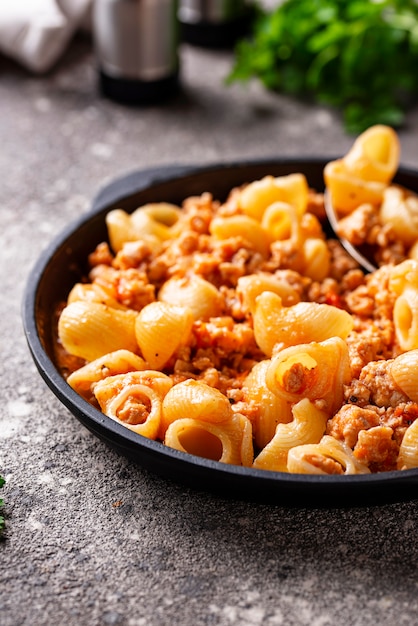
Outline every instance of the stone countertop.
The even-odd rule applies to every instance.
[[[8,480],[3,491],[6,531],[0,545],[0,622],[2,626],[171,626],[388,625],[416,624],[418,609],[417,501],[370,507],[316,509],[252,503],[216,497],[166,481],[120,457],[80,425],[47,388],[37,372],[28,351],[21,324],[21,299],[29,270],[49,241],[77,216],[88,210],[95,193],[113,178],[136,169],[175,163],[200,164],[241,158],[312,155],[331,156],[343,153],[351,144],[337,113],[267,93],[258,85],[225,87],[223,81],[231,66],[231,53],[182,46],[182,92],[168,104],[137,109],[124,107],[101,98],[97,90],[95,65],[88,39],[78,38],[54,71],[44,77],[34,77],[5,59],[0,59],[0,169],[1,227],[0,269],[4,297],[0,300],[2,405],[0,411],[0,473]],[[418,111],[413,111],[400,133],[403,164],[418,167]]]

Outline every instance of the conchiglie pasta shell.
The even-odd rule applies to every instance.
[[[404,435],[399,451],[397,466],[399,470],[417,468],[418,466],[418,419],[416,419],[407,429]]]
[[[218,389],[211,387],[203,382],[190,379],[174,385],[165,398],[163,404],[162,430],[161,434],[163,439],[165,431],[170,424],[178,419],[187,417],[202,421],[215,423],[222,422],[230,418],[233,414],[231,406],[226,396],[221,393]]]
[[[414,402],[418,402],[418,349],[413,349],[402,354],[395,358],[390,367],[390,373],[396,384],[404,394]]]
[[[133,352],[138,352],[138,347],[135,336],[135,323],[138,312],[131,310],[118,310],[96,302],[76,301],[64,308],[60,316],[58,326],[58,336],[63,346],[68,353],[83,358],[88,361],[92,361],[108,353],[119,349],[123,349]]]
[[[107,354],[89,363],[75,371],[67,378],[68,384],[78,393],[87,399],[91,398],[92,392],[92,385],[105,378],[119,374],[123,374],[128,372],[144,370],[147,367],[145,361],[139,356],[127,350],[118,350]]]
[[[295,404],[293,408],[293,421],[287,424],[278,424],[274,437],[264,448],[254,460],[253,467],[259,469],[288,472],[287,463],[288,454],[289,450],[296,446],[311,443],[318,443],[326,430],[327,414],[319,409],[306,398]]]
[[[331,305],[308,302],[301,302],[289,307],[283,307],[280,296],[270,292],[264,292],[257,298],[255,311],[253,316],[255,338],[257,343],[267,356],[271,356],[276,345],[283,347],[314,341],[319,342],[335,336],[345,339],[353,328],[353,319],[349,313]]]
[[[273,438],[276,428],[279,423],[289,423],[292,419],[292,415],[291,404],[270,391],[266,384],[266,373],[270,363],[269,359],[260,362],[255,365],[247,377],[243,385],[243,390],[245,401],[257,406],[257,411],[252,421],[254,437],[257,448],[262,449]]]
[[[136,339],[141,352],[151,369],[159,369],[163,368],[179,347],[187,343],[191,333],[193,322],[192,312],[187,307],[174,305],[163,302],[153,302],[143,307],[136,318],[135,329]]]
[[[212,219],[210,226],[210,234],[217,239],[224,240],[233,237],[242,237],[252,248],[258,252],[265,258],[269,255],[270,245],[272,239],[268,231],[263,228],[257,220],[246,215],[235,215],[230,217],[216,217]]]
[[[325,461],[328,459],[334,460],[341,469],[341,473],[349,475],[356,474],[370,474],[369,468],[359,461],[354,455],[351,449],[345,443],[330,436],[324,435],[318,444],[306,444],[297,446],[289,450],[287,461],[287,468],[289,473],[325,475],[329,473],[323,469],[326,465],[321,466],[321,457]]]
[[[158,295],[160,301],[181,306],[188,307],[191,311],[194,319],[206,321],[212,317],[217,317],[222,314],[223,306],[223,299],[219,291],[213,284],[197,275],[193,275],[189,277],[179,278],[173,278],[166,281],[161,288]]]
[[[388,184],[395,174],[399,166],[400,152],[400,142],[397,134],[391,127],[383,125],[374,125],[359,135],[355,141],[352,147],[343,159],[347,169],[355,175],[364,180],[373,181],[377,181]]]
[[[238,413],[221,423],[211,423],[192,418],[183,418],[171,423],[166,432],[164,443],[170,447],[194,455],[228,464],[251,466],[253,455],[251,424],[247,418]]]
[[[375,206],[379,206],[383,198],[383,193],[386,186],[384,183],[372,181],[366,181],[360,178],[356,177],[348,171],[343,161],[341,160],[332,161],[327,164],[324,169],[324,178],[334,210],[343,215],[350,213],[362,204],[369,203]]]

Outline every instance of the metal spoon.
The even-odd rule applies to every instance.
[[[338,235],[338,218],[331,200],[330,194],[326,189],[325,191],[324,198],[325,210],[329,223],[334,234],[341,244],[354,260],[356,260],[363,269],[368,272],[373,272],[377,270],[377,267],[367,258],[348,240]]]

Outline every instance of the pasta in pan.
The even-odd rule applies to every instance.
[[[327,238],[323,194],[311,188],[302,173],[250,181],[230,191],[226,199],[218,200],[208,192],[185,198],[181,206],[163,201],[140,206],[130,214],[118,208],[109,212],[106,218],[109,239],[90,252],[89,273],[74,285],[58,313],[57,336],[57,363],[70,386],[109,418],[141,436],[156,440],[181,452],[261,470],[306,474],[364,474],[418,467],[418,259],[414,215],[417,201],[411,191],[401,190],[392,183],[399,161],[399,141],[394,131],[378,125],[360,136],[346,156],[325,166],[324,180],[345,221],[373,215],[374,238],[388,244],[388,261],[372,273],[365,275],[334,238]],[[407,236],[396,235],[412,224]],[[396,213],[404,219],[400,228]]]

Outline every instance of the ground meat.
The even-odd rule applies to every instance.
[[[418,404],[413,402],[400,403],[396,408],[389,407],[381,417],[381,424],[389,427],[393,430],[395,439],[399,445],[400,445],[406,430],[418,417]]]
[[[355,327],[346,340],[348,344],[351,369],[353,377],[358,377],[362,369],[370,362],[391,358],[393,353],[393,346],[394,330],[392,321],[382,321],[378,324],[368,321],[357,320]]]
[[[124,270],[132,268],[138,269],[144,261],[148,260],[152,253],[152,249],[148,243],[139,239],[138,241],[128,242],[124,244],[121,250],[117,253],[113,263],[113,267]]]
[[[350,271],[359,268],[358,264],[343,248],[338,240],[332,239],[328,239],[327,244],[331,256],[330,263],[330,270],[329,275],[337,281],[341,282],[344,276]]]
[[[155,301],[155,286],[149,283],[146,273],[133,268],[121,270],[103,265],[98,265],[92,269],[89,276],[91,281],[104,288],[108,294],[124,306],[139,311],[146,305]]]
[[[337,234],[341,237],[346,239],[356,247],[365,243],[375,243],[377,235],[375,231],[376,227],[381,228],[378,212],[374,206],[370,204],[363,204],[344,218],[340,219],[338,223]]]
[[[337,439],[345,442],[352,449],[357,442],[360,431],[374,427],[380,424],[379,412],[373,408],[364,408],[351,404],[346,404],[328,421],[326,433]]]
[[[354,448],[354,454],[358,460],[367,465],[372,472],[378,472],[395,470],[399,451],[399,446],[393,437],[393,430],[387,426],[376,426],[366,430],[359,431],[358,441]]]
[[[367,364],[362,370],[359,377],[359,381],[370,391],[370,401],[377,406],[384,407],[395,407],[401,403],[409,400],[407,396],[399,389],[389,372],[390,365],[393,361],[392,359],[381,361],[373,361]]]
[[[91,268],[92,267],[103,264],[104,265],[111,265],[114,257],[110,250],[109,245],[105,242],[101,242],[96,248],[88,257],[88,261]]]
[[[309,454],[304,457],[306,462],[315,467],[321,470],[326,474],[331,475],[343,475],[344,471],[340,463],[330,458],[323,455],[315,454]]]

